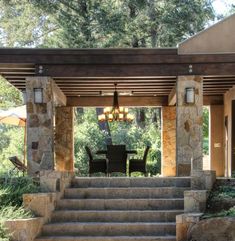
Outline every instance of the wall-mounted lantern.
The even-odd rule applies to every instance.
[[[23,104],[25,105],[27,102],[27,97],[26,90],[24,90],[22,91],[23,99]]]
[[[35,104],[39,104],[43,103],[43,89],[41,88],[34,88],[34,102]]]
[[[188,104],[194,104],[195,102],[195,88],[193,87],[187,87],[189,88],[185,88],[185,102]]]

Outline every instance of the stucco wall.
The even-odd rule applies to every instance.
[[[231,140],[232,136],[231,135],[232,127],[231,123],[232,117],[232,100],[235,100],[235,87],[234,87],[224,94],[224,117],[228,116],[228,131],[227,142],[226,141],[226,132],[225,135],[225,144],[227,143],[227,146],[225,145],[225,176],[231,176],[231,148],[232,144]]]
[[[235,21],[235,14],[226,18],[209,28],[203,31],[183,42],[179,45],[178,52],[179,54],[210,53],[214,54],[215,53],[228,53],[235,52],[235,44],[234,46],[235,38],[235,27],[234,29]]]
[[[225,155],[224,134],[224,114],[223,116],[224,110],[224,106],[222,105],[211,105],[210,108],[210,154],[211,170],[215,170],[217,176],[224,176],[225,162]]]

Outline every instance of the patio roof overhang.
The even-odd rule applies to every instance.
[[[68,105],[77,106],[75,105],[86,106],[97,105],[101,103],[109,102],[110,96],[114,89],[114,83],[118,83],[117,89],[123,97],[123,101],[129,105],[136,103],[136,105],[166,105],[168,101],[168,96],[176,84],[177,76],[184,75],[200,75],[204,77],[203,86],[203,92],[206,105],[213,101],[221,102],[223,94],[235,84],[235,53],[217,54],[178,54],[178,49],[174,48],[162,49],[16,49],[2,48],[0,51],[0,74],[19,90],[25,89],[25,82],[27,77],[32,76],[51,76],[66,96]]]

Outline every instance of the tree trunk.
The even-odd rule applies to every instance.
[[[112,139],[110,130],[109,125],[107,121],[103,122],[98,122],[98,123],[100,130],[104,131],[108,133],[108,137],[106,139],[106,144],[108,145],[112,145]],[[96,108],[97,119],[98,119],[98,115],[102,114],[103,112],[103,108]]]

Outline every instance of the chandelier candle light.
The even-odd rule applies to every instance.
[[[98,120],[101,122],[107,121],[111,122],[113,121],[117,121],[132,122],[134,118],[134,116],[133,115],[128,113],[128,108],[124,107],[119,107],[118,98],[118,93],[116,89],[117,84],[115,84],[115,88],[113,102],[113,106],[111,107],[105,107],[104,110],[103,114],[102,114],[98,116]]]

